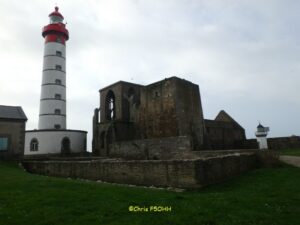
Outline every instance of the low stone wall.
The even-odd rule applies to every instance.
[[[300,137],[298,136],[292,136],[290,137],[283,137],[271,138],[267,138],[268,145],[269,149],[281,149],[296,148],[300,148]]]
[[[27,161],[38,160],[74,160],[79,161],[88,159],[92,157],[92,153],[88,152],[84,152],[80,153],[71,153],[67,155],[57,154],[44,154],[28,155],[24,155],[23,158],[24,162],[26,159]],[[96,158],[98,157],[94,157],[92,158]],[[100,157],[98,158],[102,158],[104,157]]]
[[[246,139],[243,144],[243,149],[259,149],[258,143],[256,139]]]
[[[181,159],[183,154],[191,151],[192,147],[191,139],[186,136],[180,136],[178,137],[172,137],[156,139],[148,139],[129,141],[123,142],[119,142],[111,144],[109,148],[109,157],[113,158],[136,159],[154,159],[158,160],[158,159],[162,160],[169,159]]]
[[[267,138],[268,148],[272,150],[288,149],[293,148],[300,148],[300,137],[298,136],[292,136],[288,137],[281,137]],[[249,148],[256,148],[255,146],[255,142],[257,145],[257,140],[255,139],[247,139],[246,141],[248,149]]]
[[[141,185],[146,186],[171,187],[184,188],[189,189],[202,187],[211,184],[220,182],[238,175],[255,168],[260,167],[255,153],[237,153],[216,157],[197,159],[175,160],[128,160],[106,159],[101,159],[86,161],[24,161],[23,166],[28,172],[45,175],[60,177],[78,178],[92,180],[99,180],[114,183]]]

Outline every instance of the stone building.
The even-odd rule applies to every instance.
[[[210,148],[215,150],[236,149],[241,149],[247,147],[245,142],[246,138],[244,128],[240,125],[228,114],[223,110],[221,110],[214,120],[210,120],[206,119],[204,120],[205,124],[207,137]]]
[[[92,147],[94,155],[113,157],[122,157],[130,155],[134,158],[161,158],[163,152],[167,152],[170,154],[194,150],[217,149],[230,149],[241,146],[238,143],[245,140],[245,130],[225,112],[222,110],[215,120],[204,120],[200,95],[199,86],[186,80],[175,77],[171,77],[145,86],[121,81],[100,89],[100,108],[95,110],[93,120],[93,140]]]
[[[0,105],[0,159],[21,159],[24,154],[24,149],[25,127],[27,118],[24,112],[21,107],[17,106],[6,106]]]

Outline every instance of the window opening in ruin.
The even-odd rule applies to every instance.
[[[106,99],[106,118],[109,120],[114,120],[115,118],[116,111],[115,106],[115,97],[114,93],[110,90],[107,94]]]

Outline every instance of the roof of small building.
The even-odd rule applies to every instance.
[[[264,126],[263,126],[259,123],[260,124],[256,127],[259,128],[264,128]]]
[[[26,121],[27,119],[27,118],[22,108],[23,107],[17,106],[10,106],[0,105],[0,119],[9,119],[22,120]]]
[[[218,114],[215,119],[215,121],[218,121],[231,122],[235,124],[239,127],[243,129],[244,129],[241,125],[232,118],[228,113],[223,110],[221,110]]]

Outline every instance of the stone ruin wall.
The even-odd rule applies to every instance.
[[[281,137],[267,138],[268,148],[272,150],[288,149],[299,148],[300,148],[300,137],[298,136],[293,136],[289,137]],[[247,139],[248,146],[252,147],[253,148],[256,143],[257,147],[258,148],[257,140],[255,139]]]
[[[113,158],[135,159],[139,160],[140,159],[145,159],[143,160],[150,159],[156,160],[179,159],[186,158],[187,155],[191,154],[192,142],[190,138],[185,136],[181,136],[177,137],[173,137],[154,139],[148,139],[119,142],[111,144],[109,149],[109,153],[108,157]]]
[[[163,187],[172,187],[189,189],[198,188],[223,181],[239,175],[253,169],[258,168],[260,165],[255,152],[237,153],[215,157],[193,159],[175,160],[127,160],[105,159],[98,159],[86,161],[24,161],[23,166],[28,172],[33,173],[50,176],[70,178],[77,178],[97,181],[98,180],[113,183]]]

